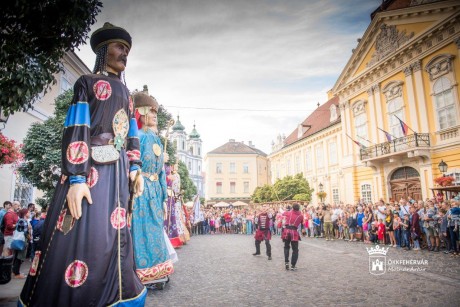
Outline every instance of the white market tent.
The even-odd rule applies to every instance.
[[[233,207],[239,207],[248,206],[248,204],[241,201],[237,201],[233,203],[232,202]]]
[[[228,203],[224,202],[220,201],[222,202],[219,202],[214,205],[212,206],[216,208],[228,207],[229,205]]]

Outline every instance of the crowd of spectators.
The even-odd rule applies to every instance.
[[[422,249],[432,252],[442,252],[455,256],[459,256],[460,198],[456,196],[451,199],[435,198],[417,201],[411,198],[385,202],[382,198],[374,203],[359,201],[354,204],[305,204],[302,209],[308,238],[322,238],[327,241],[340,240],[351,242],[386,245],[391,247],[417,251]],[[242,234],[253,235],[257,226],[257,216],[260,212],[261,204],[254,208],[208,208],[202,210],[200,221],[194,223],[192,213],[192,234],[200,235],[205,234]],[[269,204],[270,228],[273,235],[281,235],[283,224],[282,212],[290,209],[290,204]]]
[[[12,259],[12,277],[20,279],[25,278],[25,274],[20,272],[21,265],[25,259],[32,261],[35,251],[38,247],[40,237],[46,214],[45,210],[38,211],[33,203],[28,204],[27,208],[21,206],[20,202],[16,201],[4,201],[3,207],[0,211],[0,254],[2,259]],[[25,242],[25,248],[22,250],[13,249],[12,245],[15,231],[24,233]]]

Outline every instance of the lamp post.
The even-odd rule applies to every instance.
[[[319,183],[319,189],[321,194],[320,198],[321,204],[323,201],[323,195],[322,197],[323,194],[321,193],[325,192],[323,190],[323,184],[321,183]]]
[[[442,159],[441,161],[438,165],[439,170],[440,170],[443,175],[443,177],[445,176],[445,172],[447,172],[448,166]]]

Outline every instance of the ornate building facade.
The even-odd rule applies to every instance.
[[[204,197],[204,179],[202,165],[202,141],[199,132],[198,134],[194,123],[192,131],[188,135],[185,131],[185,128],[180,121],[179,116],[178,116],[170,134],[169,139],[176,147],[177,153],[177,158],[184,163],[187,167],[191,178],[197,188],[198,193],[200,197]]]
[[[352,202],[361,199],[374,202],[380,198],[397,200],[402,197],[410,196],[416,199],[425,199],[432,196],[433,179],[442,175],[438,166],[442,160],[449,166],[446,173],[456,177],[456,183],[460,185],[460,102],[458,84],[460,80],[460,2],[451,0],[437,1],[386,0],[371,16],[372,20],[338,79],[329,94],[337,100],[340,121],[337,133],[337,151],[340,158],[337,164],[337,192],[332,182],[328,182],[324,188],[329,202],[339,199],[346,202]],[[304,165],[302,169],[308,180],[308,141],[317,138],[316,134],[306,137],[304,141],[291,143],[286,139],[283,149],[270,155],[272,177],[284,174],[281,168],[278,172],[276,159],[287,161],[289,151],[300,143],[305,153],[298,154]],[[315,172],[319,174],[322,167],[314,164]],[[318,191],[312,176],[309,183]],[[355,140],[366,146],[356,146]],[[289,161],[296,161],[295,155]],[[329,177],[333,170],[328,170]],[[317,150],[311,147],[312,153]]]

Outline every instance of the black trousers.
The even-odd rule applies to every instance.
[[[296,264],[298,259],[298,250],[299,252],[298,245],[298,241],[284,240],[284,250],[285,262],[288,263],[289,263],[289,257],[290,247],[292,247],[292,251],[291,266],[294,267],[295,267]]]
[[[197,223],[198,233],[200,235],[204,234],[203,233],[203,222],[201,221]]]
[[[19,251],[14,251],[14,257],[12,269],[13,274],[17,275],[20,274],[20,268],[23,261],[18,258],[18,255]]]
[[[266,251],[266,255],[270,257],[271,257],[271,247],[270,240],[265,239]],[[255,240],[256,252],[258,254],[260,254],[260,247],[261,241],[257,240]]]

